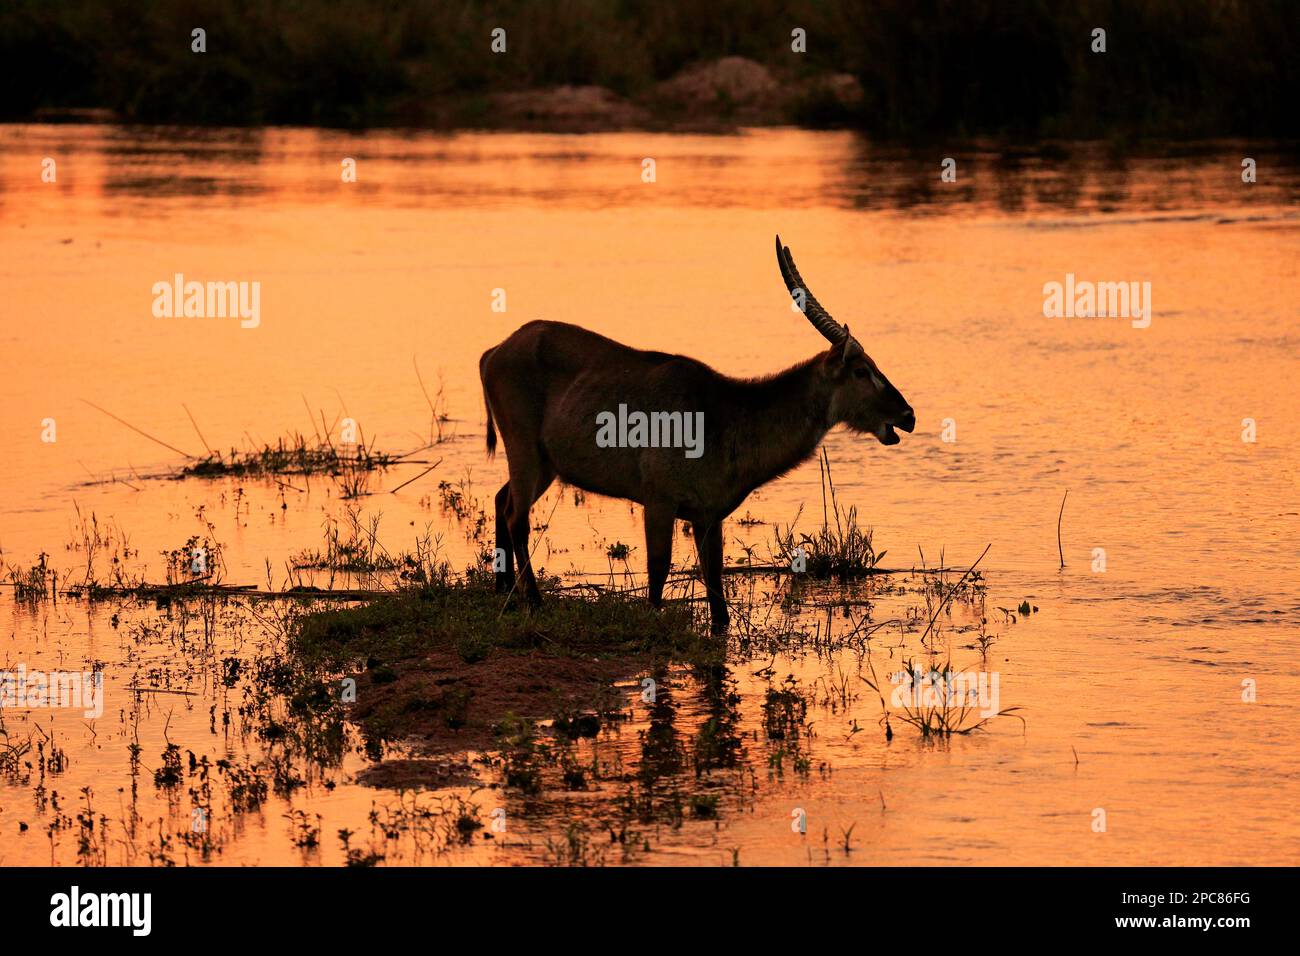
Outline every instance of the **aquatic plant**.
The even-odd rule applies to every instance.
[[[813,534],[801,533],[796,537],[794,529],[803,510],[783,530],[776,526],[774,556],[781,565],[793,568],[813,579],[846,581],[874,573],[887,552],[874,550],[872,529],[858,526],[856,506],[841,507],[835,490],[828,456],[823,448],[819,460],[822,485],[823,523]]]
[[[948,660],[942,668],[931,668],[925,675],[935,678],[930,683],[933,693],[922,695],[903,695],[901,710],[893,712],[893,716],[916,729],[924,739],[946,738],[956,735],[967,735],[982,729],[995,717],[1011,716],[1025,724],[1024,718],[1017,713],[1021,707],[1004,708],[988,716],[971,703],[967,695],[961,690],[954,690],[952,677],[956,674]],[[890,721],[891,713],[882,690],[882,684],[875,671],[874,664],[869,662],[871,679],[859,675],[860,679],[879,696],[882,710],[881,723],[885,729],[887,739],[892,739],[893,733]],[[922,673],[910,659],[904,663],[904,672],[909,678]]]
[[[184,466],[174,477],[179,478],[261,477],[322,474],[341,477],[354,488],[366,472],[390,468],[400,460],[400,456],[368,449],[363,443],[336,446],[327,438],[311,444],[302,434],[293,434],[251,450],[231,449],[224,453],[217,451]]]

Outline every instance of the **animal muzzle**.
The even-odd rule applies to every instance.
[[[915,418],[914,411],[909,407],[904,413],[889,421],[883,422],[877,428],[874,433],[880,442],[885,445],[891,445],[899,443],[901,439],[895,430],[895,426],[910,434],[915,429]]]

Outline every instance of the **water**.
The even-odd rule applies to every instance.
[[[604,830],[622,783],[530,802],[491,786],[500,774],[480,765],[482,789],[420,795],[421,807],[462,798],[507,813],[507,833],[451,849],[411,827],[389,840],[367,818],[400,798],[356,783],[363,753],[244,814],[230,811],[224,775],[212,804],[217,863],[341,863],[340,828],[393,863],[700,863],[1295,864],[1300,858],[1297,665],[1297,440],[1297,163],[1280,147],[1219,143],[1128,151],[1094,144],[958,151],[956,184],[940,182],[940,154],[872,146],[849,134],[769,130],[733,136],[336,133],[308,130],[156,130],[99,126],[0,127],[0,347],[7,359],[0,387],[0,549],[7,565],[28,567],[42,551],[69,582],[86,573],[82,531],[93,519],[111,540],[96,573],[125,538],[130,568],[161,581],[164,557],[195,535],[222,542],[227,582],[284,586],[290,556],[320,546],[324,521],[381,515],[381,542],[395,552],[430,527],[455,565],[472,560],[463,526],[439,505],[439,480],[487,501],[504,478],[504,458],[485,460],[477,356],[531,318],[572,321],[638,347],[684,352],[734,376],[775,372],[819,350],[819,336],[791,310],[772,258],[772,235],[780,231],[820,301],[851,329],[918,412],[918,430],[893,448],[838,430],[826,442],[841,502],[855,504],[891,567],[969,566],[986,546],[988,657],[969,647],[972,608],[960,608],[943,635],[957,663],[999,673],[1001,704],[1024,715],[936,746],[894,720],[894,740],[883,739],[879,702],[857,675],[894,670],[917,651],[915,634],[824,654],[788,652],[756,659],[732,646],[742,766],[681,786],[719,795],[719,818],[641,824],[635,853],[609,846]],[[97,721],[68,710],[4,710],[9,739],[52,737],[67,766],[0,778],[0,863],[200,861],[176,836],[191,829],[191,781],[170,796],[151,779],[166,744],[243,765],[274,751],[242,717],[247,683],[226,687],[196,661],[248,655],[267,641],[267,623],[232,604],[209,622],[127,602],[21,605],[4,587],[0,664],[9,669],[104,667],[107,702]],[[432,424],[416,366],[431,396],[441,385],[447,441],[420,455],[439,467],[395,493],[427,465],[406,465],[371,478],[370,496],[346,503],[329,479],[170,481],[181,457],[88,406],[89,401],[185,453],[262,443],[353,417],[372,446],[405,453],[427,442]],[[609,543],[633,544],[631,569],[644,570],[639,513],[624,504],[556,489],[535,506],[535,522],[550,520],[538,558],[553,573],[607,573]],[[627,683],[632,722],[579,748],[584,757],[639,767],[665,727],[689,747],[706,718],[707,697],[685,672],[666,689],[672,703],[652,716]],[[152,286],[179,272],[192,279],[261,282],[261,325],[243,330],[237,319],[154,318]],[[767,524],[727,526],[727,559],[767,554],[773,524],[820,511],[820,472],[813,461],[754,495],[739,509]],[[1123,318],[1044,318],[1043,285],[1078,280],[1151,282],[1152,322],[1144,329]],[[810,696],[809,767],[800,773],[761,730],[767,664]],[[100,850],[77,849],[84,786],[108,829]],[[919,597],[873,592],[875,621],[916,609]],[[293,810],[321,817],[319,847],[295,846]],[[1257,159],[1258,183],[1241,183],[1241,157]],[[42,158],[56,159],[57,183],[40,181]],[[1040,608],[1026,619],[1003,614],[1025,600]],[[340,182],[345,157],[357,160],[357,183]],[[128,747],[138,739],[142,769],[133,778]],[[677,537],[675,560],[692,561],[689,539]],[[642,182],[643,158],[656,160],[656,182]],[[45,418],[55,419],[57,441],[41,441]],[[134,694],[133,684],[190,692]]]

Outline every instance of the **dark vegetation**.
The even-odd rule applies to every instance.
[[[690,66],[733,55],[754,59],[785,85],[816,74],[849,73],[858,78],[864,95],[854,103],[808,100],[795,104],[793,119],[810,124],[853,125],[886,135],[1017,133],[1081,138],[1128,133],[1170,136],[1289,135],[1300,61],[1300,10],[1292,0],[1083,0],[1067,4],[1036,0],[572,0],[554,2],[457,0],[273,0],[256,4],[162,0],[142,6],[129,0],[9,0],[0,7],[0,60],[7,64],[3,115],[25,119],[43,109],[104,108],[129,121],[183,124],[498,125],[492,94],[565,84],[596,85],[641,102],[656,85]],[[490,52],[490,33],[496,27],[507,29],[508,53]],[[207,30],[207,53],[192,54],[189,35],[196,26]],[[807,30],[807,54],[791,53],[791,29]],[[1107,53],[1091,52],[1091,31],[1107,30]],[[655,119],[672,124],[672,117],[661,104]]]

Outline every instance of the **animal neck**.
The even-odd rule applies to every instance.
[[[809,458],[834,423],[831,419],[831,395],[819,367],[824,355],[820,354],[773,376],[742,382],[741,419],[734,429],[736,458],[748,484],[753,487],[787,472]]]

